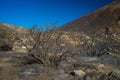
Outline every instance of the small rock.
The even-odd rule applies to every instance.
[[[104,64],[99,64],[98,66],[98,70],[100,68],[104,68],[105,67]]]
[[[104,72],[104,66],[105,68],[104,64],[99,64],[98,67],[97,67],[100,72]]]
[[[80,78],[86,77],[85,76],[86,74],[87,73],[81,70],[74,70],[75,74]]]

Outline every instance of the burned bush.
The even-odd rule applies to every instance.
[[[63,37],[62,36],[63,34],[59,32],[57,32],[56,33],[55,28],[50,29],[50,28],[43,29],[42,27],[35,27],[29,30],[28,31],[26,37],[27,35],[26,39],[27,38],[25,42],[23,42],[23,41],[19,39],[20,42],[26,47],[29,54],[27,55],[29,56],[26,56],[24,63],[33,64],[31,63],[36,63],[44,65],[56,66],[60,65],[58,64],[67,57],[70,49],[67,48],[71,47],[63,42],[65,41],[62,40]]]

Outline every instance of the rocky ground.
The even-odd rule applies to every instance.
[[[120,80],[120,56],[118,55],[104,55],[100,57],[92,57],[85,54],[81,54],[79,53],[72,57],[65,58],[67,59],[63,61],[62,61],[57,68],[52,67],[48,66],[45,66],[47,67],[37,64],[25,65],[21,63],[23,59],[21,58],[26,55],[26,53],[10,52],[0,52],[0,80]]]

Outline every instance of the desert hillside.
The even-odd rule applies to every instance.
[[[65,24],[59,28],[59,30],[66,31],[79,31],[87,33],[90,33],[91,31],[91,29],[96,28],[96,31],[103,31],[105,27],[112,29],[110,30],[119,32],[120,28],[120,1],[118,0],[117,0],[113,2],[112,3],[105,6],[86,15],[77,19],[66,24]]]
[[[77,19],[62,26],[58,28],[54,28],[52,29],[47,27],[47,29],[37,26],[31,29],[27,29],[9,24],[4,23],[0,23],[0,80],[120,80],[120,0],[117,0],[112,3],[105,6],[95,11]]]
[[[18,36],[22,38],[23,37],[23,33],[24,35],[26,31],[27,33],[27,29],[26,29],[22,27],[16,26],[9,24],[0,22],[0,50],[4,50],[2,51],[6,50],[5,51],[13,50],[14,46],[16,46],[16,42],[18,47],[18,41],[16,39],[17,35]],[[19,42],[19,44],[20,44],[20,43]]]
[[[21,26],[16,26],[14,25],[1,22],[0,23],[0,28],[1,32],[3,30],[14,32],[24,33],[26,29]]]

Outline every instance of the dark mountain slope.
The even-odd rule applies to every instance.
[[[66,24],[59,28],[59,30],[64,31],[81,31],[87,33],[89,33],[93,30],[91,29],[96,29],[96,31],[103,31],[105,27],[106,28],[107,27],[111,29],[111,31],[119,31],[120,29],[120,0],[116,0],[118,1],[115,1],[112,3],[103,7],[104,8],[101,8],[93,12],[86,15],[75,20]]]

